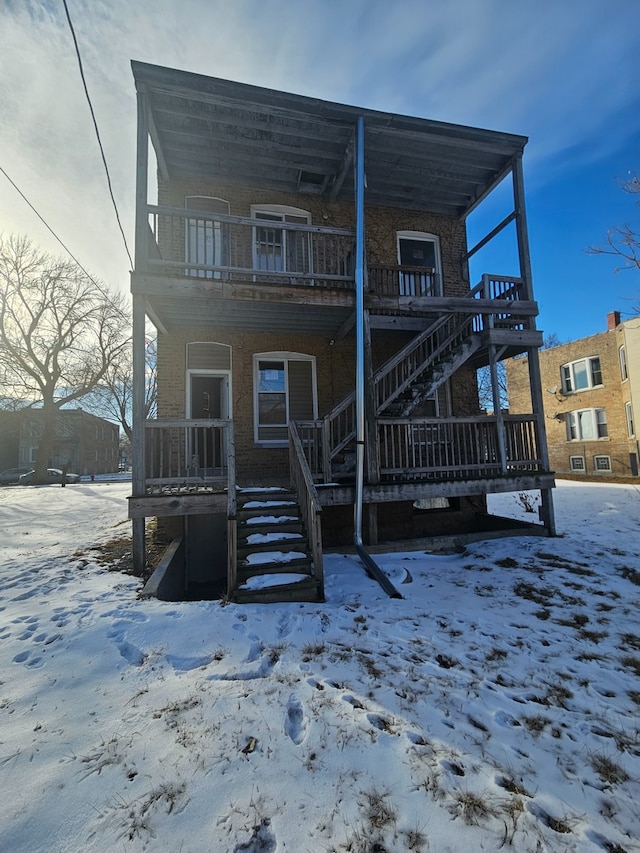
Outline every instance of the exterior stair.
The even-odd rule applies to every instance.
[[[238,490],[237,529],[237,586],[230,593],[231,600],[241,603],[262,603],[282,601],[300,601],[313,602],[322,600],[321,584],[315,579],[311,553],[296,494],[288,489],[275,488],[244,489]],[[288,574],[292,577],[288,583],[285,578]],[[277,576],[277,584],[272,576]]]

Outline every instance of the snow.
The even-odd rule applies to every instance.
[[[0,488],[0,780],[0,849],[13,852],[122,850],[299,853],[335,851],[454,851],[575,851],[581,853],[640,851],[640,627],[640,490],[630,485],[561,483],[555,493],[559,538],[520,537],[474,543],[462,554],[442,556],[406,551],[375,556],[405,597],[390,600],[351,554],[325,555],[327,601],[323,604],[234,605],[217,602],[173,603],[137,599],[139,581],[99,566],[91,545],[128,534],[126,498],[130,484],[97,482],[67,486]],[[515,495],[492,496],[492,511],[531,519]]]

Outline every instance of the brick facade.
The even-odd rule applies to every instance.
[[[315,357],[319,417],[327,412],[353,389],[355,372],[355,342],[352,335],[334,343],[321,336],[242,332],[197,327],[160,336],[158,342],[158,418],[180,418],[186,416],[186,345],[190,342],[214,342],[230,345],[232,353],[231,405],[234,420],[238,477],[250,473],[256,477],[285,476],[288,471],[288,452],[286,448],[258,448],[254,441],[253,355],[262,352],[290,352]],[[368,208],[366,212],[367,232],[367,258],[369,263],[397,264],[397,231],[411,231],[435,234],[440,242],[444,295],[461,296],[468,292],[469,282],[465,279],[463,259],[466,249],[465,223],[447,217],[387,208]],[[159,178],[159,204],[183,209],[186,195],[200,195],[224,199],[229,202],[231,215],[250,216],[252,204],[277,204],[303,208],[311,213],[311,223],[336,228],[352,228],[354,219],[353,204],[330,204],[315,195],[301,197],[283,193],[184,179],[167,184]],[[475,370],[466,366],[460,370],[450,388],[441,389],[438,400],[441,414],[461,416],[478,414],[478,402]],[[374,368],[382,364],[409,339],[407,334],[374,330],[372,337]]]
[[[635,413],[640,402],[640,318],[620,323],[616,311],[608,315],[607,331],[545,350],[539,354],[548,445],[551,467],[558,475],[591,479],[628,478],[637,476],[638,450],[638,418],[634,417],[635,435],[629,435],[627,420],[627,403]],[[510,359],[506,364],[510,413],[524,413],[531,411],[527,357]],[[568,439],[567,420],[571,411],[605,409],[608,436],[589,439]],[[583,390],[565,391],[561,366],[598,357],[601,371],[601,383]],[[625,347],[628,378],[623,380],[621,373],[620,347]],[[595,457],[609,457],[610,470],[596,468]],[[584,469],[576,469],[577,460],[571,465],[571,456],[584,459]]]

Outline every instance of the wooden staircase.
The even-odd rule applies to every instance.
[[[291,601],[315,602],[324,600],[322,581],[317,578],[307,534],[296,494],[291,489],[275,488],[241,489],[237,495],[237,583],[235,589],[229,591],[231,600],[240,603],[261,603]]]

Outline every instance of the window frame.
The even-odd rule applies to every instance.
[[[290,264],[287,225],[287,216],[305,219],[305,223],[290,222],[289,224],[312,225],[312,216],[310,211],[288,205],[265,203],[267,204],[252,204],[250,210],[252,219],[260,222],[260,213],[264,216],[263,225],[257,224],[253,227],[252,244],[252,263],[255,270],[268,275],[291,275],[297,273],[313,273],[313,257],[311,239],[311,234],[306,231],[306,238],[301,243],[303,254],[303,269],[292,269]],[[263,255],[258,251],[259,243],[258,237],[260,228],[265,229],[271,228],[275,231],[280,231],[281,266],[274,262],[273,268],[261,265],[260,259]],[[274,254],[272,258],[277,259],[278,255]],[[273,247],[277,246],[274,239]],[[282,227],[277,227],[280,222]]]
[[[619,348],[619,360],[621,377],[621,381],[624,381],[628,380],[628,368],[626,356],[626,346],[622,344]]]
[[[289,380],[289,362],[302,362],[309,363],[311,367],[311,398],[313,415],[310,420],[316,420],[318,416],[318,405],[316,356],[297,352],[285,351],[258,352],[253,355],[253,404],[254,442],[257,447],[286,447],[288,443],[288,437],[271,439],[261,436],[261,431],[271,428],[280,430],[288,428],[291,406]],[[268,392],[260,391],[260,364],[266,362],[284,362],[284,392],[272,392],[285,394],[285,422],[281,424],[261,423],[260,418],[260,395]]]
[[[586,472],[586,461],[584,456],[580,455],[570,455],[569,460],[569,467],[572,472]],[[574,464],[577,460],[581,461],[579,465]]]
[[[608,431],[608,422],[606,416],[606,410],[601,407],[579,409],[566,413],[565,417],[567,434],[567,441],[597,441],[608,440],[609,436]],[[590,415],[590,419],[593,435],[585,435],[582,429],[583,417],[588,414]]]
[[[578,393],[582,391],[603,387],[601,358],[598,356],[588,356],[565,363],[560,366],[561,387],[564,394],[569,394]],[[578,388],[576,381],[576,366],[584,363],[588,383],[586,386]],[[595,362],[597,362],[597,369],[593,367]],[[599,381],[595,381],[595,377],[599,377]]]
[[[594,473],[612,473],[611,461],[611,457],[608,455],[598,454],[593,456],[593,467]],[[606,460],[607,467],[598,467],[597,460]]]
[[[396,235],[397,264],[401,266],[401,240],[429,242],[434,244],[435,272],[434,293],[415,292],[415,274],[406,274],[409,280],[404,281],[402,272],[400,272],[398,280],[399,296],[443,296],[442,260],[440,239],[438,235],[428,232],[408,230],[397,230]]]
[[[632,403],[629,401],[625,403],[625,413],[627,428],[627,433],[629,438],[635,437],[635,426],[633,416],[633,410]]]

